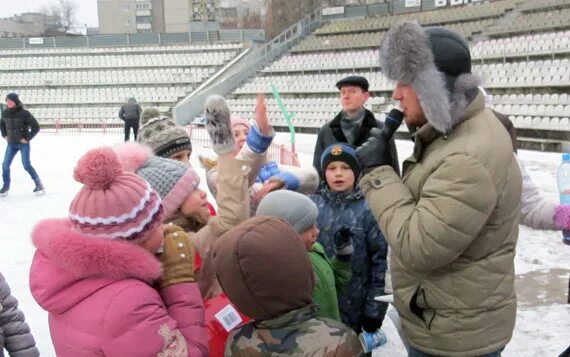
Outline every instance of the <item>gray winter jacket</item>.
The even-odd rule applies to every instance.
[[[15,297],[11,295],[11,291],[1,272],[0,275],[0,357],[4,357],[4,349],[7,350],[11,357],[35,357],[39,356],[39,352],[35,345],[35,341],[25,320],[23,312],[18,309],[18,302]]]

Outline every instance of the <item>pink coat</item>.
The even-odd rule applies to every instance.
[[[204,322],[204,306],[196,283],[181,283],[157,291],[150,284],[161,275],[161,265],[155,257],[140,247],[119,241],[87,237],[71,229],[68,219],[50,219],[38,223],[32,234],[33,242],[37,249],[33,259],[30,274],[30,286],[32,294],[41,307],[48,311],[51,336],[58,357],[103,356],[207,356],[207,340]]]

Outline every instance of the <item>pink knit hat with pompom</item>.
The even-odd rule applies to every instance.
[[[231,115],[230,119],[232,128],[237,125],[243,125],[250,129],[251,127],[250,123],[245,119],[239,116],[235,115]]]
[[[148,233],[153,231],[156,226],[162,223],[163,215],[160,197],[150,186],[146,181],[134,174],[123,170],[116,154],[111,148],[97,148],[89,151],[79,160],[74,171],[74,179],[84,185],[72,201],[69,212],[69,217],[74,228],[84,234],[94,236],[111,239],[120,239],[136,243],[144,241],[151,237]]]

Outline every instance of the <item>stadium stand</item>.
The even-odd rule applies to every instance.
[[[414,19],[426,26],[439,25],[448,27],[460,33],[470,41],[474,72],[479,74],[496,110],[509,115],[517,128],[522,144],[532,148],[558,150],[562,142],[570,142],[570,0],[498,0],[480,2],[463,6],[450,6],[428,11],[366,17],[334,19],[325,22],[281,56],[255,73],[253,67],[226,94],[236,114],[252,119],[257,92],[271,93],[272,84],[277,88],[287,109],[295,114],[294,123],[299,131],[314,132],[339,111],[338,92],[334,85],[339,79],[350,74],[359,74],[368,78],[372,95],[368,105],[382,119],[382,113],[393,104],[390,98],[394,84],[386,79],[378,66],[378,45],[388,28],[399,21]],[[108,47],[0,49],[0,87],[3,92],[15,90],[41,121],[115,121],[118,108],[129,97],[134,96],[144,106],[153,105],[165,112],[196,88],[219,73],[220,68],[236,58],[244,49],[241,42],[159,46],[130,46]],[[268,101],[270,119],[279,127],[287,126],[277,103],[270,95]],[[234,71],[244,71],[242,62]],[[196,91],[194,98],[200,98],[200,91]]]
[[[120,107],[129,97],[135,97],[142,106],[157,106],[162,112],[168,112],[175,104],[240,53],[244,46],[238,42],[226,44],[89,48],[69,48],[0,50],[0,90],[5,93],[13,91],[17,92],[34,115],[43,123],[55,121],[108,122],[118,121],[117,114]]]
[[[415,19],[424,25],[442,25],[458,31],[470,40],[473,60],[473,71],[481,76],[483,84],[493,101],[495,109],[510,116],[518,130],[522,146],[537,149],[560,150],[562,141],[570,141],[570,104],[567,93],[570,86],[570,12],[570,2],[553,0],[501,0],[463,7],[454,7],[430,11],[361,19],[337,20],[325,24],[283,56],[260,71],[257,76],[232,92],[232,102],[238,109],[239,114],[247,118],[253,118],[254,94],[258,92],[271,93],[271,84],[277,87],[288,110],[295,113],[294,122],[297,127],[313,133],[340,110],[337,90],[334,85],[340,78],[350,74],[362,75],[368,78],[373,96],[368,105],[375,113],[386,111],[392,104],[390,97],[394,85],[383,76],[378,65],[378,46],[384,33],[392,24],[405,19]],[[279,106],[269,99],[269,113],[272,121],[279,125],[285,125]]]

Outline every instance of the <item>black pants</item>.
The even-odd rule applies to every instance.
[[[138,133],[139,125],[139,120],[137,119],[125,119],[124,122],[124,142],[129,141],[130,137],[130,130],[132,127],[134,135],[134,139],[136,142]]]

